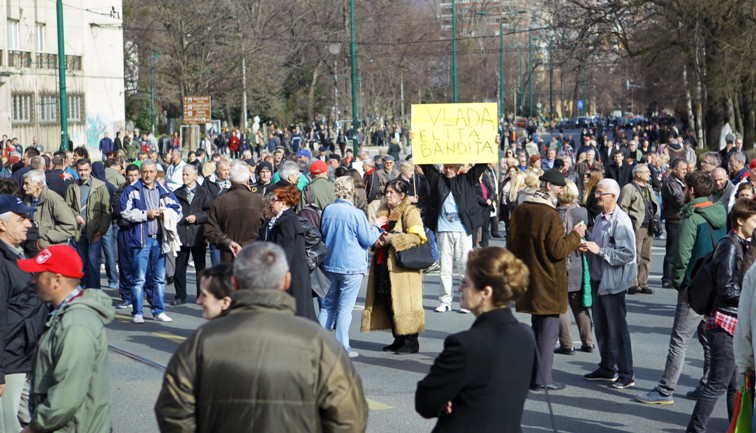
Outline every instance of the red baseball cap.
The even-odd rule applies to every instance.
[[[322,173],[326,173],[328,170],[327,165],[324,161],[320,160],[316,160],[316,161],[312,163],[310,167],[310,171],[311,175],[321,174]]]
[[[22,259],[17,261],[18,268],[26,272],[33,272],[35,273],[47,271],[70,278],[81,279],[84,275],[82,271],[83,267],[82,261],[76,250],[66,245],[55,245],[44,249],[38,253],[36,257],[29,259]]]
[[[749,168],[752,169],[756,168],[756,159],[752,159],[750,163]]]

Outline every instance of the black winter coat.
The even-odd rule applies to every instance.
[[[212,205],[213,199],[210,192],[197,183],[195,189],[195,194],[191,204],[187,201],[188,189],[184,184],[173,192],[182,208],[182,218],[178,223],[177,229],[182,246],[188,248],[201,246],[205,244],[204,233],[204,223],[208,221],[208,216],[207,212]],[[186,221],[186,216],[195,215],[196,221],[191,224]]]
[[[431,198],[428,208],[428,216],[427,220],[430,230],[437,231],[438,219],[444,202],[451,192],[458,207],[461,219],[469,236],[483,225],[483,219],[476,193],[476,185],[480,176],[487,167],[487,164],[475,164],[467,173],[458,175],[450,179],[443,175],[432,165],[420,165],[423,172],[430,186]]]
[[[31,284],[31,274],[25,272],[18,268],[16,261],[22,257],[17,256],[4,242],[0,240],[0,336],[0,384],[5,384],[5,374],[28,373],[32,371],[33,354],[40,336],[43,330],[48,312],[47,307],[39,299],[37,290]]]
[[[605,167],[605,177],[613,179],[619,184],[620,189],[632,181],[632,166],[628,164],[622,163],[624,164],[620,167],[613,163],[610,164]]]
[[[738,236],[735,232],[731,232],[719,241],[713,255],[712,271],[715,284],[715,292],[713,306],[714,310],[718,310],[732,316],[737,316],[739,299],[741,291],[742,275],[740,268],[742,264],[746,249],[746,242]]]
[[[306,229],[299,220],[293,209],[289,208],[283,212],[269,230],[267,221],[261,226],[259,239],[274,243],[283,248],[290,268],[291,278],[290,292],[296,300],[296,315],[314,320],[318,320],[314,308],[312,287],[305,246],[305,239]]]
[[[483,433],[504,432],[513,433],[520,432],[524,404],[528,395],[531,377],[535,363],[535,339],[531,329],[519,323],[509,308],[503,308],[481,314],[469,330],[447,337],[442,352],[436,359],[428,375],[418,383],[415,398],[415,410],[425,418],[439,417],[433,432],[470,432]],[[448,401],[452,402],[452,413],[448,415],[443,412]]]

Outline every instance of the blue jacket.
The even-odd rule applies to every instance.
[[[144,186],[140,179],[125,188],[120,200],[121,213],[121,217],[130,223],[127,232],[126,237],[129,248],[145,248],[148,234],[147,219],[146,210],[147,210],[143,192]],[[173,209],[178,215],[179,221],[183,216],[181,207],[173,193],[155,180],[155,184],[158,189],[160,198],[160,207],[165,207]]]
[[[382,231],[376,224],[371,227],[364,212],[354,206],[350,201],[338,198],[334,203],[327,206],[322,213],[322,224],[321,229],[324,242],[329,249],[322,267],[324,271],[342,274],[365,274],[368,270],[368,256],[367,249],[371,247],[380,236]]]
[[[632,222],[628,215],[617,205],[610,219],[608,229],[600,233],[595,230],[595,222],[591,240],[595,241],[602,237],[602,246],[598,255],[591,257],[591,271],[594,271],[593,265],[599,265],[602,269],[602,277],[597,291],[599,296],[618,294],[632,287],[637,276],[636,247],[636,240]],[[600,214],[596,219],[604,217]]]

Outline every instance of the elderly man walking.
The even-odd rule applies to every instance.
[[[585,235],[586,225],[583,221],[578,222],[570,233],[565,235],[562,221],[555,207],[556,198],[566,184],[565,178],[558,169],[552,169],[540,176],[540,189],[516,208],[510,220],[510,228],[511,238],[508,243],[509,249],[529,267],[530,273],[529,289],[517,302],[517,311],[532,314],[532,326],[535,333],[540,363],[531,386],[532,390],[563,390],[565,385],[553,381],[552,372],[554,349],[558,338],[559,324],[559,315],[567,311],[568,299],[567,257],[580,246],[581,238]]]
[[[598,206],[602,209],[602,213],[597,217],[590,241],[581,244],[582,251],[591,253],[589,263],[594,300],[593,307],[595,333],[601,359],[598,369],[583,376],[588,380],[604,380],[612,382],[612,388],[622,389],[634,386],[632,351],[630,336],[626,318],[627,311],[625,300],[626,293],[635,283],[637,277],[636,250],[636,241],[631,218],[616,204],[620,193],[619,183],[612,179],[604,179],[598,183],[595,194]]]

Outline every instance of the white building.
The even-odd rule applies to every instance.
[[[34,136],[48,150],[58,150],[61,139],[59,89],[56,0],[3,0],[0,13],[0,136],[17,137],[24,147],[32,143]],[[68,102],[68,133],[75,146],[86,145],[93,151],[106,131],[113,138],[116,131],[123,130],[125,121],[122,12],[122,0],[66,0],[63,4],[65,51],[67,68],[66,79]]]

